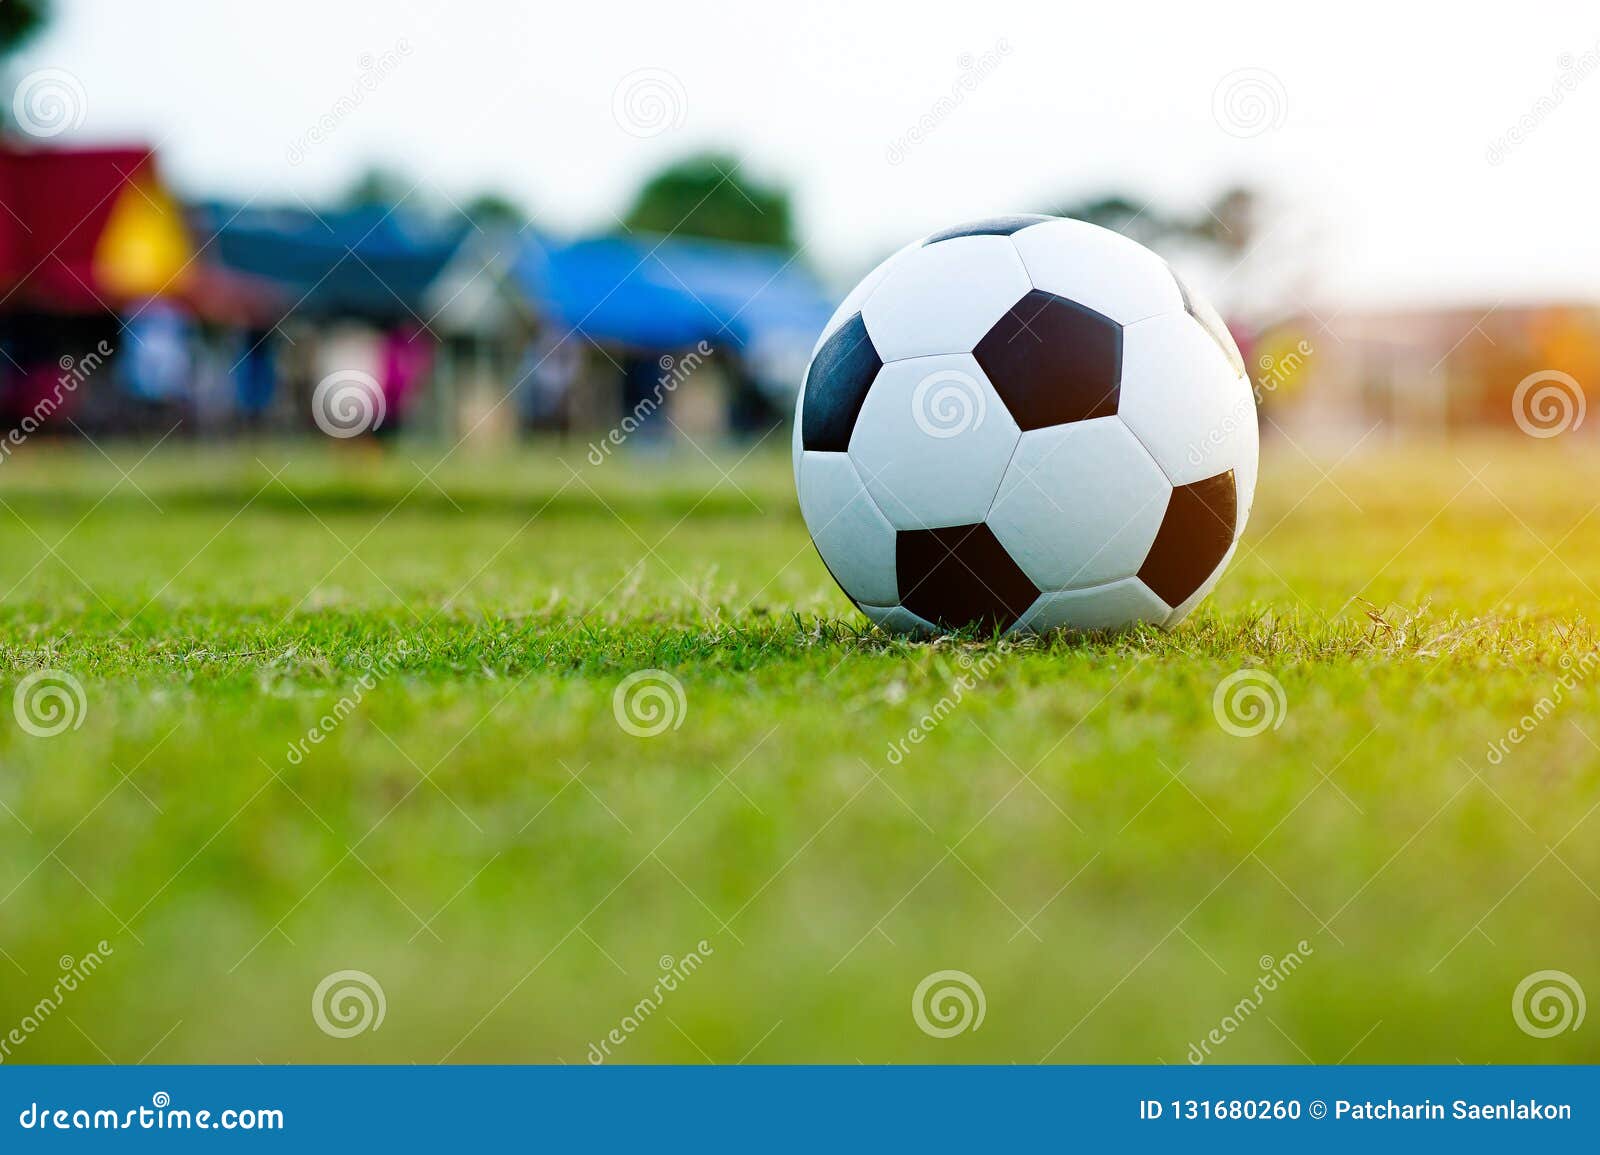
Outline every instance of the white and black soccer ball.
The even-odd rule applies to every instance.
[[[1161,258],[1130,239],[1082,221],[1030,215],[991,219],[944,230],[904,248],[868,274],[838,307],[814,351],[796,409],[794,459],[802,515],[824,562],[845,593],[877,624],[904,633],[978,624],[985,629],[1115,628],[1141,621],[1173,626],[1209,593],[1228,563],[1248,517],[1257,476],[1258,436],[1253,394],[1237,347],[1215,310],[1187,290]]]

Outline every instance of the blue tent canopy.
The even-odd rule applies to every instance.
[[[783,391],[795,389],[814,341],[832,312],[833,301],[796,258],[777,249],[704,240],[631,236],[561,242],[524,231],[509,241],[513,287],[551,324],[594,341],[648,353],[684,350],[702,341],[717,349],[732,349],[761,383]],[[195,209],[195,226],[213,259],[226,268],[280,285],[296,313],[314,317],[357,316],[382,325],[428,316],[427,293],[472,230],[464,218],[446,222],[376,207],[320,212],[306,208],[250,207],[213,203]]]
[[[357,316],[379,323],[391,323],[423,316],[423,296],[471,227],[463,219],[441,223],[377,207],[321,212],[303,208],[245,207],[210,202],[194,209],[194,225],[202,238],[212,238],[207,253],[224,268],[279,284],[298,314],[317,316]]]
[[[562,245],[537,238],[526,240],[512,271],[519,285],[549,319],[592,340],[650,350],[686,348],[703,340],[714,347],[733,347],[751,356],[782,347],[803,347],[807,354],[834,307],[820,285],[794,258],[774,249],[701,240],[604,236]]]

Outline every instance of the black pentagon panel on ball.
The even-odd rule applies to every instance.
[[[934,529],[901,531],[896,535],[896,570],[901,604],[924,619],[951,629],[977,623],[986,629],[1005,629],[1016,621],[1040,593],[1009,555],[987,525],[981,523]]]
[[[972,352],[1020,428],[1024,431],[1117,414],[1122,351],[1122,329],[1116,322],[1073,301],[1036,289],[1023,296],[986,334]]]
[[[1136,575],[1167,604],[1175,607],[1191,596],[1216,569],[1234,540],[1237,506],[1235,477],[1231,470],[1187,485],[1174,487],[1154,543]]]
[[[856,420],[868,391],[882,364],[859,313],[854,314],[829,337],[818,351],[807,374],[802,412],[802,446],[807,450],[845,452]]]
[[[923,243],[923,247],[943,241],[960,237],[989,235],[1008,236],[1029,226],[1057,219],[1051,216],[1036,214],[1013,214],[978,220],[942,230],[931,235]]]

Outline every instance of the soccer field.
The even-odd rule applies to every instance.
[[[933,1062],[1555,1062],[1600,1060],[1594,1026],[1541,1039],[1519,1027],[1512,994],[1529,974],[1559,969],[1600,992],[1600,765],[1593,616],[1600,582],[1600,459],[1567,436],[1311,459],[1281,441],[1266,443],[1256,508],[1234,567],[1210,602],[1180,630],[1000,643],[970,638],[908,644],[872,632],[838,592],[808,542],[784,451],[585,461],[582,447],[438,458],[313,444],[107,450],[30,444],[0,466],[0,686],[0,1032],[7,1062],[880,1061]],[[939,971],[962,971],[982,993],[982,1023],[945,1038],[912,992]],[[346,1039],[313,992],[347,969],[382,989],[383,1019]],[[64,731],[14,705],[14,688],[41,667],[70,674]],[[1247,667],[1265,718],[1213,708],[1219,682]],[[60,990],[92,953],[98,969]]]

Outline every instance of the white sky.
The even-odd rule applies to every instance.
[[[1600,59],[1600,6],[1586,2],[1461,7],[1394,3],[1145,5],[961,0],[957,3],[516,3],[504,0],[285,0],[263,5],[197,0],[59,0],[56,23],[11,70],[65,68],[82,83],[85,119],[65,140],[158,142],[168,178],[187,194],[328,196],[371,162],[395,163],[455,198],[492,186],[518,196],[546,226],[569,231],[608,224],[642,173],[664,160],[703,145],[736,148],[757,172],[790,180],[815,264],[845,281],[909,238],[962,219],[1112,190],[1193,209],[1226,182],[1244,180],[1270,192],[1286,223],[1221,294],[1261,278],[1252,264],[1316,269],[1302,291],[1324,309],[1394,301],[1509,301],[1554,296],[1600,298],[1600,66],[1588,74],[1495,166],[1489,147],[1554,88],[1563,57]],[[1225,132],[1212,112],[1219,81],[1241,69],[1265,69],[1281,124],[1244,139]],[[625,132],[612,113],[618,82],[640,69],[665,70],[678,122],[645,139]],[[296,167],[285,158],[291,143],[358,86],[360,61],[404,43],[411,51]],[[1010,50],[898,165],[886,159],[891,145],[958,84],[961,56],[996,52]]]

